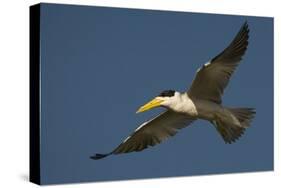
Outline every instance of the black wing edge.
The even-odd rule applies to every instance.
[[[94,160],[98,160],[106,157],[112,154],[113,153],[104,154],[100,154],[98,153],[93,156],[90,156],[90,158]]]
[[[249,27],[247,19],[242,26],[235,37],[226,49],[224,50],[211,60],[211,62],[213,62],[221,58],[226,58],[223,56],[229,56],[228,51],[233,51],[237,54],[235,55],[242,57],[244,54],[247,48],[248,44],[249,34],[250,30]]]

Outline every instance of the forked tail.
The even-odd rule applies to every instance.
[[[245,129],[249,127],[252,119],[254,118],[255,114],[256,114],[255,109],[251,108],[226,108],[224,113],[220,115],[213,121],[212,122],[215,126],[217,130],[220,134],[226,143],[232,144],[231,143],[236,141],[238,138],[242,136],[245,131]]]

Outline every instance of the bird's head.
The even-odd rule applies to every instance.
[[[179,92],[172,90],[166,90],[160,93],[160,94],[150,101],[144,105],[140,107],[136,113],[144,112],[145,111],[158,107],[162,106],[163,107],[169,108],[178,98],[180,94]]]

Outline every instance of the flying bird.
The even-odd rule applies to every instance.
[[[165,111],[152,119],[143,123],[115,149],[109,153],[103,154],[96,154],[90,158],[97,160],[113,154],[129,153],[134,151],[138,152],[160,143],[168,138],[173,136],[181,129],[188,126],[197,119],[201,119],[209,121],[215,128],[221,136],[225,142],[230,144],[236,141],[244,132],[249,126],[256,113],[254,108],[237,108],[227,107],[222,105],[222,96],[231,76],[241,61],[247,49],[249,36],[249,30],[247,22],[245,22],[231,43],[223,51],[201,67],[198,70],[190,88],[185,92],[182,93],[174,90],[166,90],[162,92],[152,100],[138,109],[137,113],[146,111],[158,107],[165,107]]]

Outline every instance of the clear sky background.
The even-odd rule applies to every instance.
[[[118,180],[222,173],[273,170],[273,18],[237,16],[142,10],[43,4],[41,15],[41,168],[42,184],[93,181]],[[198,68],[222,51],[231,41],[246,20],[248,21],[250,32],[249,48],[226,90],[223,100],[224,106],[255,107],[257,113],[252,125],[236,143],[230,145],[225,143],[210,123],[200,120],[187,128],[182,130],[174,137],[156,146],[141,152],[117,155],[95,161],[88,157],[94,154],[110,152],[126,138],[137,126],[164,110],[158,109],[135,115],[137,108],[164,90],[169,89],[185,91],[191,83]]]

